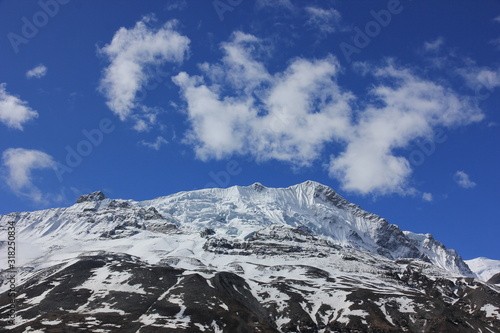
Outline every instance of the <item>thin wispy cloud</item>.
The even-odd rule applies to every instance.
[[[104,70],[100,85],[100,89],[107,99],[107,106],[123,121],[130,118],[141,123],[138,128],[142,129],[155,122],[156,118],[151,116],[148,108],[136,100],[136,95],[154,76],[154,72],[167,62],[177,64],[183,62],[189,49],[189,39],[175,31],[176,21],[170,21],[159,28],[149,26],[154,24],[155,19],[151,16],[146,16],[133,27],[129,29],[122,27],[115,34],[111,42],[99,50],[100,54],[105,55],[111,64]]]
[[[491,39],[489,43],[495,46],[496,48],[496,49],[500,50],[500,37],[498,38],[496,38],[492,40]],[[500,15],[493,19],[494,22],[499,23],[500,23]]]
[[[256,4],[257,8],[262,8],[269,7],[273,8],[282,9],[294,10],[296,8],[295,7],[291,0],[276,0],[272,1],[264,0],[257,0]]]
[[[444,43],[444,39],[441,37],[439,37],[432,41],[424,42],[424,50],[428,52],[435,52],[439,51]]]
[[[500,67],[495,68],[491,67],[480,67],[470,66],[457,69],[457,72],[463,77],[470,88],[477,90],[481,88],[484,88],[490,91],[500,86]]]
[[[39,78],[37,79],[44,77],[47,73],[47,67],[42,64],[41,64],[26,72],[26,76],[28,79],[35,78]]]
[[[465,188],[472,188],[476,186],[477,185],[475,182],[471,181],[469,175],[463,171],[457,171],[454,176],[456,182],[460,187]]]
[[[339,180],[345,190],[363,194],[374,193],[408,193],[412,191],[408,184],[412,169],[407,159],[396,154],[395,150],[407,147],[416,139],[432,137],[435,127],[463,126],[483,120],[483,114],[470,98],[460,96],[448,88],[420,78],[408,69],[396,66],[391,60],[382,66],[367,66],[377,82],[370,91],[370,100],[375,101],[359,109],[357,101],[358,97],[338,84],[337,79],[340,74],[339,62],[331,55],[321,59],[310,60],[296,57],[283,72],[270,73],[263,62],[258,60],[252,52],[260,41],[256,37],[241,33],[234,33],[230,41],[221,45],[225,55],[218,64],[200,66],[204,73],[203,77],[190,75],[183,72],[174,77],[174,81],[181,89],[181,93],[186,103],[191,129],[185,141],[193,145],[199,159],[206,160],[212,158],[221,159],[233,154],[249,154],[260,160],[277,160],[289,162],[297,166],[309,166],[335,141],[345,148],[331,152],[328,168],[330,175]]]
[[[168,142],[164,137],[160,136],[159,136],[154,140],[156,141],[148,142],[144,140],[143,140],[139,142],[141,145],[146,147],[150,149],[158,151],[163,145],[167,145],[168,143]]]
[[[4,168],[7,170],[6,177],[6,182],[7,184],[13,192],[20,196],[26,197],[36,202],[43,202],[45,199],[40,189],[33,183],[32,174],[33,170],[46,169],[56,169],[56,163],[51,156],[41,151],[18,148],[11,148],[4,151],[2,155],[2,160]]]
[[[6,91],[6,83],[0,83],[0,122],[4,123],[7,126],[14,129],[23,130],[23,125],[27,122],[37,117],[38,117],[38,113],[34,110],[29,107],[27,102],[22,100],[18,97],[10,94]]]
[[[442,56],[430,56],[425,58],[437,69],[443,69],[446,71],[454,73],[463,79],[466,86],[472,90],[472,94],[479,99],[483,99],[490,95],[496,88],[500,87],[500,66],[493,64],[486,66],[479,66],[476,61],[452,51]]]
[[[429,202],[433,201],[433,195],[430,193],[424,192],[422,195],[422,199],[425,201]]]
[[[500,50],[500,38],[496,38],[496,39],[491,40],[489,43],[493,45],[499,50]]]
[[[188,4],[187,0],[169,0],[167,4],[165,5],[165,9],[169,11],[175,10],[179,10],[180,11],[185,9],[188,5]]]
[[[341,15],[337,10],[332,8],[327,9],[311,6],[305,8],[308,18],[306,25],[316,28],[320,31],[327,34],[335,32],[340,30],[341,24]]]

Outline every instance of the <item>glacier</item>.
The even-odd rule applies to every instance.
[[[109,249],[111,244],[121,247],[117,242],[106,242],[106,238],[114,238],[111,233],[123,232],[117,229],[142,223],[141,228],[148,231],[164,228],[174,228],[194,232],[213,230],[216,236],[234,240],[241,240],[264,227],[275,225],[287,226],[300,229],[329,241],[333,244],[381,255],[389,259],[416,258],[429,262],[452,273],[476,277],[455,250],[448,249],[429,234],[423,235],[401,230],[397,225],[388,223],[384,218],[365,211],[358,206],[349,202],[329,187],[313,181],[306,182],[285,188],[267,188],[258,182],[249,186],[235,186],[224,189],[214,188],[179,193],[150,200],[142,201],[107,199],[101,191],[80,197],[75,205],[67,208],[57,208],[40,211],[8,214],[0,217],[0,225],[6,225],[7,221],[15,220],[20,240],[33,245],[43,258],[46,252],[64,242],[75,243],[68,248],[94,241],[94,248]],[[22,260],[33,259],[34,253],[24,254]],[[132,248],[125,253],[141,254]],[[113,215],[119,209],[119,214]]]

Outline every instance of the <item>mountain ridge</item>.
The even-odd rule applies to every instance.
[[[500,332],[500,286],[478,280],[456,252],[447,248],[431,236],[408,232],[346,200],[328,186],[309,181],[285,188],[268,188],[259,183],[246,186],[181,192],[149,200],[139,201],[107,198],[101,190],[81,196],[73,206],[29,212],[16,212],[0,216],[0,237],[6,237],[6,224],[12,222],[16,224],[18,257],[18,313],[15,325],[8,326],[14,333],[36,329],[56,332],[61,329],[145,332],[369,332],[472,332],[485,331]],[[7,271],[0,273],[0,314],[8,307]],[[0,327],[7,326],[0,318]],[[67,301],[59,304],[61,297]]]
[[[333,242],[343,246],[348,246],[382,255],[390,259],[417,258],[431,262],[447,270],[468,276],[475,276],[455,250],[448,249],[430,234],[418,234],[408,231],[402,231],[398,226],[375,214],[365,211],[359,206],[348,201],[331,188],[317,182],[308,180],[302,183],[284,188],[268,188],[259,183],[246,186],[235,186],[224,189],[214,188],[180,192],[149,200],[139,201],[107,198],[101,190],[81,196],[76,200],[76,204],[66,209],[83,207],[83,211],[76,214],[94,213],[101,207],[124,208],[134,206],[148,210],[155,209],[156,218],[166,218],[172,224],[179,226],[185,224],[189,217],[171,215],[173,206],[182,204],[192,210],[196,210],[187,201],[203,201],[204,210],[211,203],[218,201],[223,203],[215,208],[219,219],[230,218],[235,210],[230,207],[260,209],[262,225],[277,223],[305,228],[320,236],[329,237]],[[257,229],[250,226],[237,225],[226,231],[232,236],[244,237]],[[54,215],[47,221],[54,220],[50,228],[42,233],[41,237],[58,229],[63,223]],[[310,214],[302,214],[302,210],[316,209],[313,215],[324,214],[318,217]],[[266,204],[278,206],[271,212],[262,208]],[[202,213],[190,218],[195,222],[204,217]],[[332,204],[336,210],[332,215],[327,204]],[[30,212],[5,214],[22,216]],[[235,220],[244,223],[236,212]],[[53,209],[32,212],[45,213]],[[52,208],[59,211],[65,208]],[[296,203],[294,207],[286,207]],[[282,211],[286,212],[280,217]],[[145,214],[142,210],[139,214]]]
[[[421,254],[422,259],[432,261],[437,264],[446,269],[451,268],[453,271],[470,276],[474,275],[460,257],[452,250],[446,249],[443,244],[435,240],[431,234],[422,235],[409,232],[404,235],[397,225],[388,223],[387,220],[375,214],[365,211],[359,206],[350,202],[344,198],[333,189],[317,182],[309,180],[299,184],[284,188],[275,188],[276,191],[295,191],[297,194],[297,201],[301,204],[312,205],[314,199],[319,198],[332,204],[337,208],[345,210],[353,215],[353,217],[379,224],[379,230],[385,230],[384,237],[368,240],[376,243],[364,248],[367,251],[376,252],[392,259],[405,257],[403,254],[409,257],[417,257]],[[249,186],[234,186],[223,190],[230,192],[243,191],[247,196],[249,189],[258,188],[258,193],[263,193],[267,188],[259,183],[255,183]],[[143,201],[143,203],[152,203],[156,201],[166,200],[170,197],[175,196],[191,195],[196,192],[203,193],[212,193],[220,189],[204,189],[195,191],[183,192],[150,200]],[[402,254],[397,254],[391,253],[391,249],[387,249],[384,244],[395,247],[397,242],[404,242],[406,248]],[[346,233],[353,231],[350,236],[354,238],[361,237],[356,230],[346,230]],[[432,255],[432,248],[434,247],[439,251],[441,255]],[[373,233],[367,238],[374,237],[377,233],[373,230],[369,230]],[[342,236],[333,234],[327,230],[328,236]],[[370,231],[365,228],[361,228],[362,233]],[[352,245],[354,244],[345,241],[343,245]],[[318,233],[324,232],[326,230],[318,230]],[[457,259],[447,258],[448,255]],[[344,220],[349,219],[344,216]],[[418,238],[422,238],[420,242]]]

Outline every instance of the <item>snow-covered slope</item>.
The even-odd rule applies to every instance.
[[[380,254],[391,259],[410,257],[428,260],[440,267],[453,272],[472,276],[472,273],[455,251],[447,249],[430,235],[418,235],[411,233],[403,233],[396,225],[390,224],[383,218],[365,211],[358,206],[347,201],[331,188],[312,181],[308,181],[288,188],[267,188],[258,183],[247,187],[236,186],[226,189],[210,189],[190,192],[186,192],[139,203],[143,207],[155,207],[160,213],[171,215],[180,225],[198,228],[213,228],[219,234],[240,239],[266,225],[288,225],[306,230],[320,236],[327,238],[336,244]]]
[[[16,226],[19,297],[17,324],[9,328],[16,332],[51,327],[55,330],[70,326],[78,330],[151,332],[162,328],[169,332],[310,332],[361,331],[394,332],[401,328],[409,332],[448,332],[460,326],[460,332],[500,331],[500,288],[474,279],[474,275],[456,252],[447,248],[431,236],[402,231],[395,225],[347,201],[330,188],[315,182],[308,181],[288,188],[267,188],[260,184],[184,192],[141,202],[106,198],[102,192],[81,196],[74,206],[31,212],[13,213],[0,216],[0,239],[5,240],[7,223],[14,222]],[[6,272],[0,272],[0,314],[8,308]],[[0,262],[6,262],[7,253],[4,241],[0,245]],[[55,305],[59,315],[53,315]]]
[[[465,261],[472,271],[483,281],[487,281],[496,274],[500,274],[500,260],[494,260],[482,257],[481,257]]]
[[[0,218],[0,225],[4,226],[11,219],[16,220],[19,239],[38,245],[42,255],[51,247],[70,240],[90,242],[100,239],[116,238],[117,234],[124,233],[127,226],[139,226],[147,231],[154,231],[158,228],[178,228],[185,231],[199,232],[206,229],[213,230],[216,237],[223,237],[232,240],[243,240],[253,233],[265,227],[275,225],[286,225],[303,230],[340,246],[353,248],[384,256],[389,259],[416,258],[431,262],[437,266],[455,274],[474,276],[458,254],[453,250],[447,249],[430,235],[422,235],[401,231],[397,226],[374,214],[369,213],[346,200],[329,187],[310,181],[286,188],[267,188],[257,183],[247,187],[235,186],[225,189],[218,188],[179,193],[147,201],[115,200],[108,199],[100,192],[81,197],[78,203],[68,208],[58,208],[41,211],[9,214]],[[22,260],[34,259],[35,253],[23,253]],[[106,242],[101,245],[107,248],[111,242]]]

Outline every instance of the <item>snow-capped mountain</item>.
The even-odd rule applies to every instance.
[[[500,260],[494,260],[482,257],[481,257],[470,260],[467,260],[466,263],[475,274],[483,281],[487,281],[496,275],[499,275],[499,282],[500,280]]]
[[[500,286],[474,279],[475,275],[456,252],[447,248],[431,236],[404,231],[380,217],[365,211],[344,199],[331,188],[311,181],[286,188],[267,188],[258,183],[245,187],[236,186],[225,189],[207,189],[180,193],[145,201],[107,199],[101,191],[81,196],[74,206],[32,212],[16,213],[0,216],[1,240],[7,239],[5,225],[15,222],[17,242],[18,288],[16,322],[10,329],[16,333],[35,329],[59,331],[64,327],[74,330],[95,330],[115,332],[349,332],[359,331],[396,332],[402,331],[417,332],[500,332]],[[5,271],[0,300],[0,312],[8,311],[7,279]],[[0,261],[7,262],[6,251],[2,250]]]

